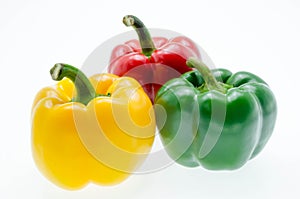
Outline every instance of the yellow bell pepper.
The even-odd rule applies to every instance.
[[[117,184],[123,181],[141,165],[150,151],[153,143],[155,131],[155,122],[154,113],[151,102],[137,81],[128,77],[120,77],[110,74],[97,74],[88,79],[81,71],[67,64],[56,64],[50,71],[53,80],[59,81],[57,85],[43,89],[37,94],[32,106],[32,150],[35,163],[44,176],[57,185],[66,189],[77,189],[81,188],[90,182],[102,185],[110,185]]]

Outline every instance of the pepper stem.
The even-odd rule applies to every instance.
[[[73,100],[73,101],[82,103],[86,105],[87,105],[89,101],[96,97],[96,93],[92,85],[89,80],[82,71],[70,65],[61,63],[57,63],[51,68],[50,73],[53,80],[58,81],[62,80],[64,77],[68,78],[74,83],[77,93],[77,94]]]
[[[186,63],[188,67],[196,68],[201,74],[206,84],[208,90],[216,90],[223,93],[226,93],[226,89],[219,83],[213,75],[210,70],[203,62],[196,58],[192,57],[193,58],[189,58]]]
[[[123,17],[123,22],[128,28],[129,26],[133,27],[137,34],[138,35],[141,48],[144,55],[150,57],[154,50],[155,50],[155,46],[153,42],[150,34],[148,30],[141,20],[135,16],[131,15],[125,15],[127,16]]]

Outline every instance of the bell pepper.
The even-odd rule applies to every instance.
[[[159,90],[155,100],[156,121],[160,132],[160,137],[165,148],[170,157],[181,165],[189,167],[196,167],[200,165],[209,170],[232,170],[240,168],[249,160],[253,158],[262,151],[269,139],[273,131],[275,124],[277,112],[277,107],[275,98],[267,83],[257,76],[248,72],[239,72],[232,74],[229,70],[223,69],[218,69],[210,70],[206,65],[196,58],[189,58],[186,64],[197,69],[183,74],[181,77],[170,80]]]
[[[65,189],[78,189],[90,182],[102,185],[112,185],[122,182],[142,164],[151,148],[153,143],[155,130],[155,122],[154,111],[150,100],[137,81],[129,77],[120,77],[110,74],[96,74],[89,79],[79,70],[67,64],[56,64],[50,71],[53,79],[59,81],[57,85],[44,88],[37,94],[33,104],[32,113],[32,151],[35,162],[40,171],[52,182]]]
[[[200,58],[200,54],[196,45],[192,40],[184,36],[180,36],[170,39],[163,37],[155,37],[151,38],[150,33],[141,20],[132,15],[128,15],[123,18],[123,23],[127,26],[133,27],[138,35],[139,41],[135,39],[126,42],[126,43],[116,46],[113,50],[111,56],[110,63],[108,67],[108,72],[121,76],[127,76],[132,77],[138,80],[153,103],[157,90],[167,81],[173,78],[178,77],[183,73],[191,70],[191,68],[185,65],[187,58],[192,56]]]

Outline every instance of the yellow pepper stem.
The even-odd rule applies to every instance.
[[[84,73],[77,68],[73,66],[66,64],[61,63],[57,63],[51,68],[50,73],[53,80],[58,81],[62,80],[64,77],[68,78],[74,83],[77,93],[78,94],[74,97],[73,101],[82,103],[86,105],[94,98],[96,97],[96,93],[95,90],[89,80]]]

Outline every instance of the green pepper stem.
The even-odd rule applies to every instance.
[[[226,89],[218,82],[217,82],[216,78],[215,78],[210,70],[203,62],[196,58],[192,57],[193,58],[189,58],[186,63],[188,67],[196,68],[201,74],[205,82],[208,89],[209,90],[215,90],[219,91],[223,93],[226,93]]]
[[[150,34],[148,30],[141,20],[135,16],[131,15],[125,15],[127,16],[123,17],[123,22],[128,28],[129,26],[133,27],[137,34],[138,35],[141,48],[144,55],[150,57],[154,50],[155,50],[155,46],[153,42]]]
[[[77,94],[73,100],[74,101],[82,103],[86,105],[87,105],[89,101],[96,97],[96,93],[92,85],[89,80],[82,71],[70,65],[61,63],[57,63],[51,68],[50,73],[53,80],[58,81],[62,80],[64,77],[68,78],[74,83],[77,93]]]

